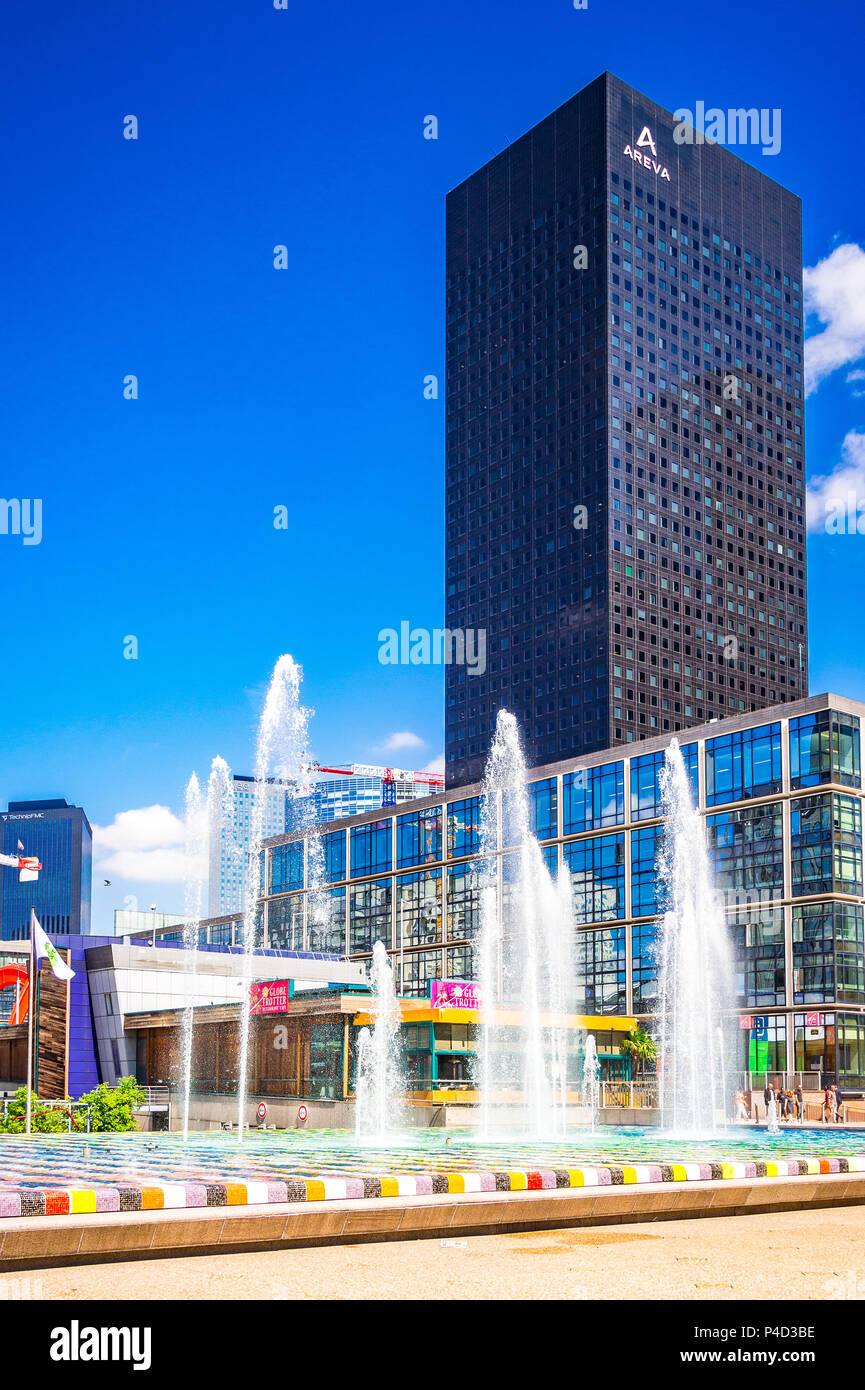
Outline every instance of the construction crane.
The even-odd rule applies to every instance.
[[[376,776],[381,778],[383,786],[382,806],[396,805],[396,781],[411,780],[415,785],[428,786],[432,789],[444,787],[444,777],[440,774],[412,771],[358,764],[353,767],[329,767],[313,762],[308,765],[307,770],[325,774],[344,776]]]

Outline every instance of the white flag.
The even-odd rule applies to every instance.
[[[56,977],[62,980],[70,980],[75,977],[75,972],[61,959],[56,949],[49,939],[39,923],[34,911],[31,915],[31,925],[36,961],[47,958]]]

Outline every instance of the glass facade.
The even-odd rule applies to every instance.
[[[457,186],[446,198],[446,617],[449,630],[486,631],[486,669],[446,666],[445,755],[449,787],[479,780],[499,707],[510,709],[520,721],[529,764],[536,767],[800,699],[808,692],[807,651],[801,201],[714,141],[692,145],[683,159],[671,113],[609,74],[602,75]],[[633,160],[633,140],[646,126],[669,179]]]
[[[359,878],[386,872],[392,868],[393,855],[392,846],[392,820],[388,818],[367,823],[353,827],[350,832],[350,850],[351,878]]]
[[[857,717],[832,710],[822,710],[790,721],[790,761],[791,783],[793,789],[811,787],[831,782],[850,787],[861,787],[860,752],[860,725]]]
[[[92,832],[84,811],[59,800],[10,803],[8,813],[0,813],[0,852],[17,857],[21,843],[24,855],[37,857],[44,866],[36,882],[20,883],[16,870],[0,866],[0,940],[23,940],[29,937],[31,907],[47,934],[86,934],[90,932],[92,877]]]
[[[563,834],[569,835],[609,826],[614,826],[624,822],[624,763],[617,763],[579,770],[565,776],[563,780],[564,802]]]
[[[766,805],[748,806],[707,817],[707,832],[716,888],[725,898],[728,904],[756,897],[764,899],[782,896],[784,883],[783,805],[779,802]]]
[[[630,771],[631,819],[637,821],[656,818],[662,816],[662,800],[660,782],[660,774],[664,764],[663,750],[631,759]],[[695,805],[699,796],[698,765],[698,747],[695,743],[682,746],[681,751],[688,775],[691,792]]]
[[[865,1004],[865,901],[863,897],[861,790],[858,784],[858,715],[820,709],[785,720],[781,709],[770,720],[731,730],[718,726],[682,748],[695,801],[702,795],[707,843],[721,905],[727,917],[735,966],[736,1010],[758,1023],[742,1028],[741,1057],[755,1072],[794,1064],[794,1017],[829,1007],[845,1020]],[[324,950],[365,957],[380,939],[398,963],[402,990],[412,997],[426,997],[431,979],[476,979],[482,886],[486,873],[498,874],[506,934],[515,932],[513,887],[520,868],[507,828],[513,819],[504,809],[501,846],[486,863],[482,858],[483,789],[467,787],[464,794],[416,812],[398,808],[324,836],[326,871],[343,877],[328,884],[325,920],[312,920],[303,885],[304,859],[302,841],[273,844],[270,853],[269,946]],[[564,765],[528,785],[531,823],[550,873],[568,873],[573,911],[574,1007],[584,1013],[650,1016],[657,1008],[657,917],[663,911],[657,862],[663,839],[659,785],[663,748],[585,766]],[[850,1033],[844,1056],[857,1057],[858,1042]],[[815,779],[816,791],[801,785],[805,777]]]
[[[781,791],[781,724],[772,725],[737,732],[708,741],[706,747],[706,805],[714,806],[742,800],[746,798],[767,796]]]

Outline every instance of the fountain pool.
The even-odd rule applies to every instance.
[[[543,1142],[504,1138],[483,1140],[466,1130],[404,1132],[397,1144],[358,1146],[350,1131],[250,1131],[242,1149],[230,1133],[193,1134],[185,1144],[180,1134],[70,1136],[0,1137],[0,1217],[277,1203],[365,1197],[421,1196],[468,1192],[503,1192],[548,1188],[606,1187],[632,1183],[702,1182],[730,1178],[754,1179],[865,1172],[865,1132],[845,1129],[799,1129],[774,1136],[742,1126],[707,1138],[679,1137],[664,1131],[613,1127]]]

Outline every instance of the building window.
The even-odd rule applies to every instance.
[[[752,893],[764,899],[783,896],[783,836],[781,803],[747,807],[707,817],[707,839],[718,893]]]
[[[323,838],[324,860],[325,877],[328,882],[336,882],[346,879],[346,836],[344,830],[328,833]]]
[[[351,850],[350,870],[352,878],[387,872],[392,866],[392,819],[387,819],[366,823],[353,827],[350,832]]]
[[[791,838],[792,892],[795,897],[837,892],[860,896],[862,892],[861,806],[858,799],[840,794],[824,794],[797,798],[791,802]]]
[[[447,948],[445,952],[446,972],[446,978],[456,980],[465,980],[470,981],[476,979],[476,953],[474,947],[469,944]]]
[[[796,904],[793,908],[793,997],[796,1004],[833,1002],[860,1003],[865,1001],[865,981],[863,977],[863,909],[861,905],[826,902],[814,904]]]
[[[838,1085],[861,1088],[865,1084],[865,1017],[855,1014],[813,1012],[794,1014],[794,1025],[796,1056],[796,1069],[819,1074],[823,1085],[837,1079]]]
[[[638,821],[661,817],[663,808],[660,785],[660,774],[666,760],[663,750],[636,758],[631,761],[630,776],[631,819]],[[698,781],[698,744],[683,745],[681,750],[687,771],[693,802],[697,805],[699,796]]]
[[[626,948],[624,927],[608,930],[591,930],[577,932],[575,946],[578,1011],[589,1015],[622,1014],[626,1008]]]
[[[785,1075],[787,1066],[786,1019],[784,1015],[763,1015],[750,1018],[750,1026],[738,1028],[741,1070],[750,1074],[752,1086],[761,1087],[778,1074]]]
[[[442,841],[442,827],[441,806],[436,806],[423,811],[417,811],[397,817],[397,868],[403,868],[437,861],[441,859]]]
[[[447,940],[471,939],[480,931],[481,886],[481,876],[478,864],[462,863],[448,867],[447,873]]]
[[[395,957],[399,962],[400,994],[409,997],[429,997],[431,982],[435,979],[441,978],[441,951],[422,950],[407,952],[401,958]]]
[[[586,769],[579,769],[563,778],[564,804],[564,835],[570,835],[593,829],[621,824],[624,820],[624,766],[622,762]]]
[[[558,813],[557,778],[550,778],[529,785],[530,829],[537,839],[542,841],[556,838],[558,834]]]
[[[656,957],[657,945],[657,925],[655,921],[638,924],[632,927],[632,969],[633,1007],[635,1013],[654,1013],[658,1007],[658,981],[659,971]]]
[[[303,895],[296,893],[281,898],[270,900],[267,905],[267,940],[269,949],[281,949],[299,951],[304,950],[303,931]]]
[[[796,789],[834,782],[847,786],[859,787],[861,782],[860,767],[860,731],[858,718],[835,711],[824,710],[790,721],[791,786]]]
[[[469,799],[448,803],[445,809],[447,821],[447,853],[449,858],[460,858],[478,853],[480,849],[481,833],[481,798],[475,797]]]
[[[303,840],[276,846],[270,853],[270,865],[271,877],[270,892],[275,893],[283,893],[303,887],[303,855],[304,849]]]
[[[441,941],[441,870],[432,870],[425,873],[401,875],[396,878],[397,948],[408,945],[437,942]]]
[[[752,1007],[784,1005],[785,996],[784,915],[782,908],[757,908],[741,911],[731,923],[735,961],[736,990],[739,1006]]]
[[[598,837],[567,843],[563,847],[566,864],[571,876],[573,909],[575,923],[601,922],[624,916],[625,907],[624,858],[624,837],[620,834]]]
[[[307,911],[308,915],[307,930],[309,951],[346,955],[346,927],[345,923],[346,895],[346,888],[340,888],[314,895],[308,895]],[[321,919],[316,921],[317,909],[321,911]]]
[[[390,880],[352,886],[350,891],[349,954],[370,954],[376,941],[382,941],[388,949],[391,945],[391,926],[392,886]]]
[[[634,831],[631,835],[631,915],[635,917],[655,916],[660,910],[661,885],[656,861],[658,852],[663,840],[663,826],[656,826]]]
[[[781,725],[777,724],[742,731],[710,740],[706,743],[706,804],[712,806],[749,798],[770,795],[782,789],[781,757]]]

